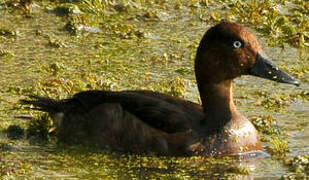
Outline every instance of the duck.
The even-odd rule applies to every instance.
[[[278,82],[300,86],[299,81],[295,78],[277,67],[265,54],[255,36],[246,28],[236,23],[227,21],[222,21],[207,30],[201,40],[197,49],[194,66],[197,85],[202,105],[187,100],[158,92],[143,90],[110,91],[104,90],[94,90],[82,91],[68,98],[58,100],[47,97],[32,95],[28,98],[21,99],[21,104],[26,105],[32,109],[47,112],[57,126],[57,136],[59,141],[68,144],[80,144],[91,147],[107,148],[117,151],[139,154],[152,154],[162,156],[223,156],[258,151],[262,150],[261,142],[255,127],[248,119],[237,110],[233,98],[233,79],[245,75],[250,75]]]

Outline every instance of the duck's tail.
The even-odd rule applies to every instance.
[[[68,106],[66,103],[67,100],[58,100],[46,97],[44,97],[33,95],[31,95],[29,96],[30,100],[24,99],[20,100],[20,103],[23,105],[31,105],[34,107],[27,107],[30,109],[38,110],[40,111],[47,112],[52,119],[54,123],[55,123],[57,127],[60,127],[63,121],[63,119],[65,112],[66,106]],[[27,117],[28,119],[30,118],[28,117]],[[25,117],[20,117],[23,118]]]
[[[23,105],[31,105],[35,107],[30,107],[30,109],[33,109],[46,112],[53,114],[55,113],[62,112],[63,110],[61,107],[62,102],[61,100],[57,100],[50,98],[35,95],[31,95],[29,96],[30,100],[24,99],[20,100],[20,103]]]

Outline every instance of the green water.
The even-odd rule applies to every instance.
[[[151,1],[150,5],[145,1],[128,1],[132,4],[120,3],[120,10],[105,10],[110,14],[105,16],[88,12],[82,15],[72,14],[61,16],[53,11],[60,3],[41,1],[31,7],[30,17],[16,7],[0,8],[0,32],[7,32],[0,35],[0,169],[1,179],[161,179],[205,179],[214,178],[231,179],[242,178],[271,179],[289,175],[293,172],[284,163],[284,159],[309,153],[309,70],[309,51],[307,47],[301,47],[293,42],[281,42],[280,33],[266,35],[262,28],[241,16],[230,6],[226,6],[233,1],[216,2],[212,1]],[[57,145],[55,137],[51,136],[46,140],[31,136],[15,139],[9,138],[6,129],[13,124],[27,130],[30,120],[19,119],[17,116],[34,116],[38,114],[23,108],[18,104],[19,100],[32,93],[59,98],[64,98],[82,90],[99,89],[123,90],[128,89],[145,89],[158,91],[186,98],[195,102],[199,102],[193,67],[195,52],[203,33],[225,15],[229,15],[233,21],[242,22],[250,29],[255,32],[266,54],[282,68],[297,77],[301,83],[301,87],[296,87],[247,76],[236,79],[234,87],[236,103],[239,110],[249,118],[270,116],[277,120],[277,127],[282,133],[278,136],[287,142],[288,148],[287,157],[278,158],[268,155],[252,160],[236,161],[232,159],[213,159],[197,157],[188,158],[154,157],[121,154],[104,150],[95,150],[77,146]],[[68,21],[80,24],[82,29],[73,34],[64,29]],[[290,14],[299,1],[287,1],[287,5],[280,7],[284,13]],[[272,144],[266,140],[263,144],[265,154],[267,147]],[[300,11],[308,20],[308,11]],[[308,43],[308,36],[304,36],[304,44]],[[303,32],[308,33],[308,25]]]

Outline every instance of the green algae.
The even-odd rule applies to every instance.
[[[86,178],[94,179],[101,178],[113,179],[142,178],[147,178],[180,179],[187,178],[194,179],[211,177],[232,178],[241,175],[248,175],[249,171],[247,168],[230,165],[236,162],[230,158],[217,159],[197,157],[187,158],[179,158],[153,157],[137,155],[118,154],[113,152],[105,151],[97,151],[92,149],[80,147],[65,147],[64,145],[63,149],[59,148],[56,150],[51,147],[47,152],[43,151],[39,151],[35,154],[25,151],[24,153],[25,159],[14,158],[14,152],[10,151],[4,151],[4,156],[7,163],[0,171],[5,178],[10,178],[12,174],[19,175],[19,177],[26,177],[25,171],[20,171],[25,169],[27,174],[37,178],[49,177],[58,178],[64,177],[71,178],[77,178],[81,179]],[[48,174],[47,168],[50,169],[56,169],[61,163],[62,169],[57,171],[55,174]],[[33,169],[31,165],[37,163],[41,166],[37,169]],[[18,149],[14,151],[23,151]]]
[[[12,30],[4,28],[0,28],[0,36],[5,37],[14,37],[18,36],[19,32],[17,31]]]
[[[0,58],[4,58],[9,59],[13,57],[14,57],[14,54],[12,52],[5,50],[1,50],[0,48]]]
[[[251,118],[251,121],[259,132],[260,132],[264,135],[279,135],[280,133],[280,129],[277,124],[277,120],[272,116],[262,116],[260,117],[255,117]]]
[[[265,143],[266,144],[265,148],[267,152],[273,156],[274,158],[281,159],[285,158],[287,154],[290,150],[288,147],[286,134],[287,133],[284,129],[280,128],[279,127],[276,119],[272,116],[261,116],[259,117],[255,117],[251,118],[251,121],[258,131],[261,133],[260,136],[261,141]]]
[[[18,100],[30,94],[34,94],[58,98],[68,97],[79,91],[94,89],[120,90],[129,89],[144,89],[157,91],[199,102],[193,71],[193,62],[196,48],[205,30],[212,25],[224,18],[241,23],[256,32],[263,45],[267,54],[275,60],[280,60],[279,67],[299,78],[303,84],[300,88],[282,85],[246,77],[235,81],[236,101],[238,108],[250,117],[260,132],[264,145],[273,156],[279,159],[289,156],[289,150],[294,148],[296,141],[304,144],[305,140],[298,140],[293,136],[285,136],[293,130],[306,129],[309,123],[307,109],[296,108],[294,113],[291,109],[296,103],[308,108],[308,73],[309,69],[308,42],[308,2],[295,0],[285,1],[240,1],[232,0],[218,1],[206,0],[170,1],[160,0],[140,1],[123,1],[78,0],[74,1],[44,1],[24,4],[18,0],[14,6],[10,1],[0,1],[0,23],[0,67],[1,102],[0,111],[0,175],[5,178],[45,178],[116,179],[138,178],[185,179],[195,179],[210,178],[233,179],[259,173],[261,177],[268,176],[264,166],[252,171],[245,167],[239,167],[239,163],[232,160],[195,157],[185,158],[154,157],[119,154],[103,150],[95,150],[63,146],[57,144],[53,134],[56,129],[46,115],[25,109],[18,104]],[[18,130],[25,130],[27,136],[21,134],[17,139],[7,138],[16,132],[18,136]],[[31,120],[18,120],[15,116],[35,117]],[[308,146],[302,146],[293,156],[309,149]],[[280,177],[283,169],[278,169],[273,177]],[[301,127],[292,128],[291,123]],[[102,31],[94,31],[90,28],[97,28]],[[290,168],[287,173],[295,171]],[[295,47],[300,53],[295,53]]]
[[[285,164],[289,167],[289,169],[291,172],[283,176],[282,179],[290,179],[288,180],[295,179],[308,179],[309,175],[309,156],[307,155],[299,155],[292,158],[285,160]]]
[[[291,151],[288,148],[287,141],[277,137],[276,137],[269,140],[269,145],[266,146],[266,150],[274,157],[280,159],[285,158],[287,156],[287,152]]]

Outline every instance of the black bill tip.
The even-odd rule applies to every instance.
[[[293,84],[298,87],[299,85],[300,87],[300,85],[299,81],[296,80],[291,83],[292,84]]]
[[[282,83],[292,84],[298,86],[300,85],[299,81],[295,78],[282,70],[281,70],[274,65],[274,63],[273,63],[265,57],[264,57],[259,54],[257,54],[255,65],[250,69],[249,70],[249,74],[255,76],[271,80]]]

